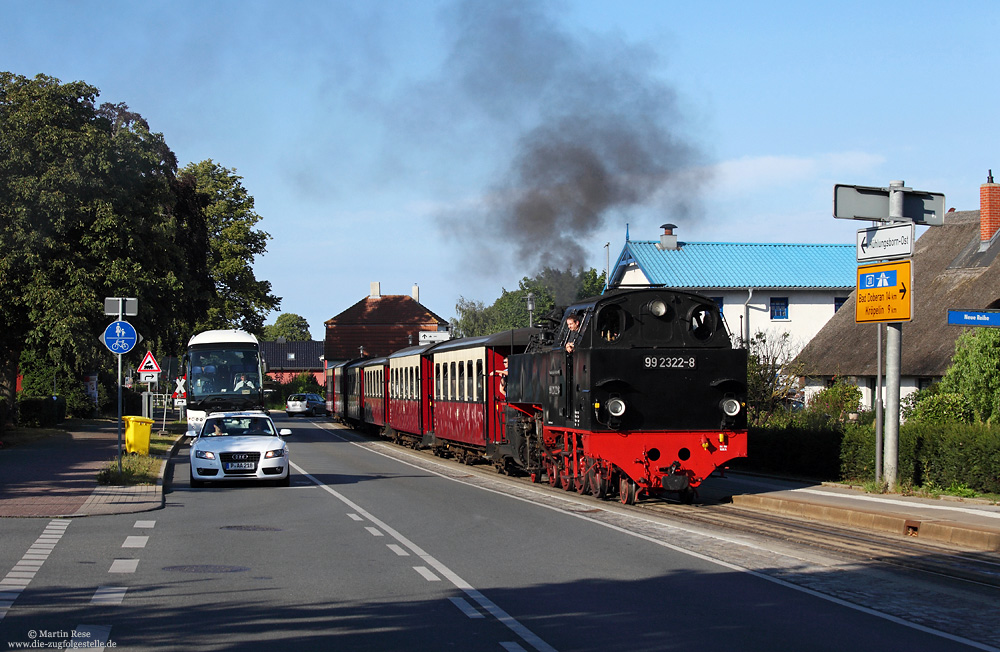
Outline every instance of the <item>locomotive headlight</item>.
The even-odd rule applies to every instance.
[[[612,398],[607,403],[607,407],[609,414],[614,417],[620,417],[626,412],[626,404],[621,398]]]
[[[651,314],[657,317],[661,317],[665,315],[667,311],[667,306],[661,299],[657,299],[652,301],[648,304],[648,308]]]
[[[726,416],[733,417],[740,413],[741,407],[740,402],[732,398],[722,400],[721,407]]]

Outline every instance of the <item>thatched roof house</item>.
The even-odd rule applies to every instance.
[[[948,325],[948,311],[958,309],[977,310],[1000,308],[1000,263],[995,263],[1000,247],[1000,185],[991,182],[981,186],[981,211],[948,212],[943,226],[931,227],[918,239],[913,260],[912,321],[903,324],[901,355],[901,394],[905,395],[941,378],[949,366],[955,349],[955,342],[964,327]],[[849,376],[860,387],[867,405],[873,405],[877,364],[877,324],[855,324],[855,291],[845,304],[797,356],[796,362],[803,364],[807,395],[824,387],[836,376]]]

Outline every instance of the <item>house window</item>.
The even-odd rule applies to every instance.
[[[770,316],[771,320],[789,320],[788,307],[788,297],[771,297],[770,302]]]
[[[834,308],[835,312],[839,311],[846,301],[848,297],[834,297]]]

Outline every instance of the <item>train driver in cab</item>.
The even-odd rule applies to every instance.
[[[566,326],[568,330],[564,347],[567,353],[573,353],[575,346],[580,334],[581,320],[581,315],[575,311],[566,316]]]

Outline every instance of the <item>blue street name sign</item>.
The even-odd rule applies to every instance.
[[[112,353],[119,354],[129,353],[136,345],[138,338],[136,330],[132,325],[125,321],[121,320],[111,323],[106,329],[102,338],[106,346]]]
[[[955,325],[987,327],[1000,327],[1000,311],[948,310],[948,324]]]

